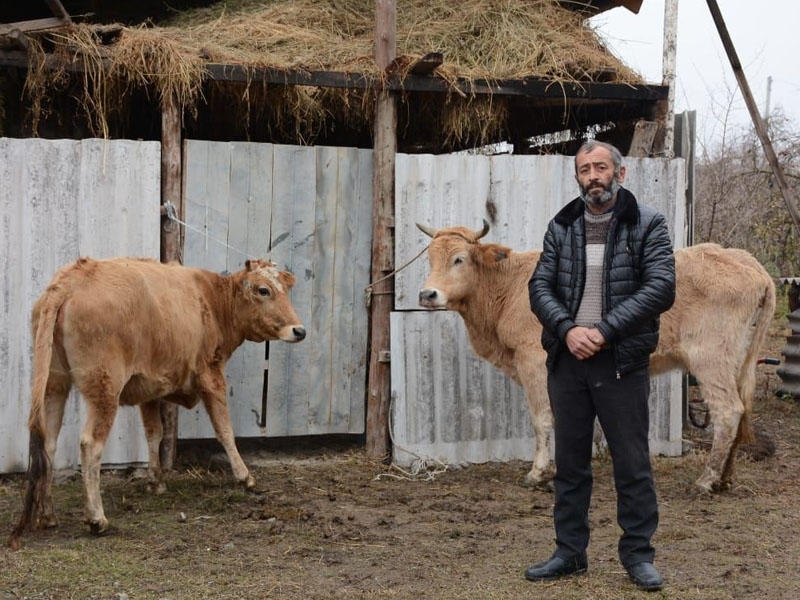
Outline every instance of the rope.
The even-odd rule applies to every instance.
[[[192,226],[178,218],[176,207],[171,201],[167,201],[162,205],[168,220],[178,224],[205,237],[228,249],[233,251],[246,258],[253,258],[251,255],[236,248],[230,245],[225,241],[209,235],[207,229],[200,229]],[[394,275],[407,267],[420,257],[428,248],[429,243],[416,255],[411,259],[401,266],[385,276],[369,284],[365,289],[365,303],[368,308],[371,306],[371,299],[373,295],[390,295],[394,292],[373,292],[374,286],[394,276]],[[184,258],[180,256],[181,263]]]
[[[393,463],[391,467],[401,474],[383,473],[376,475],[375,480],[379,480],[384,477],[405,480],[419,480],[432,481],[437,475],[447,471],[448,465],[439,460],[432,457],[424,457],[396,443],[393,432],[392,410],[395,398],[391,398],[389,409],[389,434],[393,447],[416,458],[413,462],[409,471]],[[196,228],[178,218],[176,208],[171,202],[167,201],[163,205],[167,219],[201,235],[245,257],[250,258],[248,254],[237,249],[226,242],[209,235],[207,231]],[[374,292],[373,287],[377,284],[388,279],[409,266],[421,256],[428,248],[430,244],[428,244],[414,257],[390,273],[367,286],[365,290],[367,308],[371,303],[371,295],[383,295],[390,294],[393,292]]]
[[[408,481],[433,481],[437,475],[445,472],[449,469],[447,464],[435,458],[429,456],[424,457],[396,443],[393,433],[393,423],[392,416],[394,400],[394,395],[390,400],[388,416],[388,428],[390,440],[393,447],[412,456],[416,457],[416,460],[412,462],[410,470],[406,470],[392,461],[391,468],[399,472],[401,474],[389,473],[381,473],[375,476],[373,480],[379,480],[383,478],[389,478]]]
[[[169,200],[162,205],[166,211],[165,216],[172,222],[179,224],[188,229],[204,236],[206,240],[206,249],[207,247],[207,241],[210,240],[228,249],[233,251],[247,259],[254,257],[249,254],[238,249],[230,245],[226,242],[208,234],[207,228],[205,229],[200,229],[192,226],[178,218],[175,205]],[[183,261],[183,256],[179,256],[182,263]]]
[[[365,289],[365,304],[368,309],[371,305],[372,295],[391,295],[394,293],[390,291],[380,292],[374,292],[373,290],[374,286],[390,278],[407,267],[419,258],[423,254],[426,252],[430,244],[428,244],[416,255],[408,261],[385,276],[369,284]]]

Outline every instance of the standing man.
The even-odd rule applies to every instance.
[[[631,192],[621,187],[626,173],[619,150],[610,144],[590,140],[580,147],[574,160],[580,196],[568,204],[549,222],[540,259],[529,283],[530,306],[543,325],[542,342],[547,353],[548,391],[554,417],[556,473],[554,519],[557,546],[551,558],[528,568],[524,575],[531,581],[550,580],[587,571],[586,551],[590,536],[588,514],[593,481],[591,463],[595,416],[603,429],[612,458],[617,499],[617,521],[623,532],[618,545],[620,559],[631,579],[642,589],[653,591],[662,588],[662,577],[653,565],[654,551],[650,541],[658,522],[658,510],[649,454],[649,357],[658,344],[659,314],[671,307],[675,292],[675,275],[673,251],[665,218],[653,209],[639,204]]]

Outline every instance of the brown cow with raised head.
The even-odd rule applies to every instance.
[[[148,485],[157,493],[164,489],[158,451],[162,433],[158,399],[164,399],[191,408],[202,400],[218,438],[227,453],[236,479],[250,489],[255,483],[236,448],[227,405],[225,367],[230,355],[246,340],[258,342],[278,339],[288,342],[302,341],[306,333],[287,296],[296,279],[267,260],[247,260],[245,269],[228,276],[147,259],[125,258],[98,260],[83,258],[60,269],[34,306],[32,318],[34,358],[30,422],[29,480],[22,516],[12,535],[11,545],[18,548],[20,536],[28,526],[45,527],[56,526],[51,490],[53,474],[52,462],[68,393],[74,383],[86,402],[87,418],[80,439],[82,473],[85,489],[85,516],[92,532],[98,534],[107,529],[99,485],[102,452],[119,405],[139,405],[149,449]]]
[[[749,421],[755,388],[755,367],[775,309],[775,287],[772,278],[748,252],[709,244],[701,244],[676,250],[676,298],[673,307],[661,315],[660,342],[650,361],[652,375],[680,368],[692,373],[700,383],[714,429],[713,444],[703,473],[695,483],[707,493],[730,485],[737,444],[753,439]],[[531,483],[541,482],[549,465],[548,440],[553,425],[546,388],[546,355],[540,344],[541,325],[529,307],[528,281],[538,261],[540,251],[517,252],[496,244],[483,244],[479,241],[490,229],[486,222],[479,232],[461,226],[437,230],[417,224],[432,240],[428,250],[430,273],[418,297],[421,307],[456,310],[462,316],[474,351],[513,378],[525,389],[537,443],[532,467],[526,478]]]

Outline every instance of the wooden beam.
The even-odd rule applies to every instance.
[[[621,6],[626,8],[637,15],[644,0],[558,0],[559,3],[566,8],[579,12],[595,15],[613,8]]]
[[[652,121],[642,121],[636,123],[629,150],[626,156],[635,157],[649,157],[652,151],[654,139],[659,128],[659,123]]]
[[[184,205],[182,191],[182,162],[181,111],[174,98],[165,98],[162,107],[161,157],[161,201],[162,209],[161,232],[161,262],[182,261],[182,237],[180,225],[163,214],[174,214],[180,220],[184,220]],[[177,449],[178,408],[176,404],[161,400],[160,407],[163,433],[159,452],[162,469],[168,470],[173,467]]]
[[[15,42],[18,47],[23,49],[27,52],[30,46],[30,42],[25,34],[19,30],[16,29],[5,35],[6,37]]]
[[[389,416],[391,386],[390,375],[390,314],[393,307],[394,283],[392,274],[394,267],[394,170],[397,145],[396,132],[397,113],[395,97],[390,90],[384,89],[379,92],[376,104],[374,132],[372,236],[370,326],[366,429],[366,450],[369,457],[386,460],[390,455]],[[380,69],[387,69],[396,56],[396,0],[376,0],[376,37],[375,58]]]
[[[43,30],[52,28],[63,27],[66,23],[63,19],[52,17],[22,21],[11,23],[4,23],[0,24],[0,36],[9,34],[14,31],[18,31],[22,32]]]
[[[323,87],[361,89],[384,88],[392,91],[407,92],[457,93],[465,95],[497,95],[542,98],[573,98],[627,100],[658,100],[667,98],[668,90],[665,86],[620,84],[616,83],[562,82],[532,77],[526,78],[488,81],[484,79],[471,80],[459,79],[452,83],[441,78],[411,74],[404,77],[390,76],[383,85],[377,78],[362,74],[340,72],[287,70],[264,68],[252,68],[236,65],[208,64],[206,68],[210,79],[221,81],[258,82],[288,85],[307,85]]]
[[[69,14],[65,9],[60,0],[45,0],[46,3],[56,17],[62,19],[67,23],[71,23],[71,18]]]
[[[533,77],[491,81],[483,79],[473,80],[459,79],[452,83],[436,76],[410,74],[403,77],[392,75],[383,84],[379,78],[367,74],[330,71],[311,71],[288,69],[261,68],[213,63],[204,65],[208,80],[248,83],[262,83],[282,85],[305,85],[319,87],[358,89],[382,89],[398,92],[422,92],[469,95],[492,95],[555,100],[576,99],[597,102],[607,100],[657,101],[667,99],[668,87],[644,84],[638,86],[617,83],[561,82]],[[0,66],[28,67],[28,59],[26,53],[15,51],[0,51]],[[46,57],[44,66],[52,68],[65,68],[71,71],[82,72],[82,66],[78,63],[65,66],[51,57]]]
[[[785,178],[783,170],[778,160],[765,125],[762,119],[746,78],[741,64],[716,0],[706,0],[717,29],[733,70],[767,159],[772,169],[793,222],[798,233],[800,233],[800,213]]]

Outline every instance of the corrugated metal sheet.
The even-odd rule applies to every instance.
[[[269,258],[295,274],[297,281],[291,299],[309,334],[304,342],[294,345],[277,342],[269,344],[267,362],[265,345],[246,342],[230,359],[227,370],[231,419],[237,436],[278,436],[332,433],[363,433],[367,336],[367,313],[363,299],[369,279],[371,223],[372,151],[342,148],[284,146],[267,144],[190,141],[186,143],[185,191],[187,229],[184,264],[215,270],[238,271],[247,257]],[[204,409],[179,412],[179,437],[184,438],[215,437]],[[267,379],[266,412],[262,405],[265,368]]]
[[[0,374],[0,386],[8,392],[0,398],[0,472],[22,471],[27,468],[27,419],[30,403],[31,352],[30,317],[33,304],[58,267],[81,256],[106,257],[125,255],[159,257],[160,144],[148,142],[89,140],[0,139],[0,236],[3,283],[0,298],[0,360],[5,368]],[[138,409],[121,408],[104,453],[103,463],[115,464],[145,462],[147,452]],[[79,437],[85,412],[74,391],[67,404],[55,462],[56,468],[77,467],[79,456]]]
[[[469,346],[464,327],[455,314],[404,312],[392,315],[392,379],[394,439],[397,446],[424,456],[434,456],[449,462],[480,462],[502,458],[531,459],[533,442],[528,410],[521,389],[511,382],[504,386],[485,382],[501,375],[489,365],[466,359],[463,354]],[[417,221],[437,228],[463,224],[478,230],[487,213],[487,201],[493,205],[498,220],[485,239],[520,249],[540,248],[548,221],[576,192],[573,158],[561,156],[397,155],[396,265],[403,265],[425,247],[429,239],[414,226]],[[676,247],[682,246],[685,238],[684,160],[626,159],[628,177],[625,184],[642,202],[655,207],[666,215]],[[651,451],[675,456],[681,452],[681,375],[673,374],[654,379],[651,397]],[[417,294],[428,274],[427,260],[423,257],[396,275],[396,311],[417,311]],[[413,455],[401,450],[394,454],[399,464],[413,463]],[[508,419],[524,419],[526,429]],[[455,417],[467,414],[466,420]]]
[[[466,331],[458,315],[448,311],[425,312],[392,312],[391,323],[393,453],[396,463],[408,465],[419,456],[436,458],[450,464],[533,458],[533,436],[530,415],[521,387],[471,351]]]
[[[791,334],[787,336],[786,344],[782,350],[782,354],[784,358],[782,366],[778,368],[776,372],[781,380],[781,384],[779,392],[796,398],[800,397],[800,308],[788,314],[787,317],[791,331]],[[794,283],[795,278],[782,278],[781,283]]]

